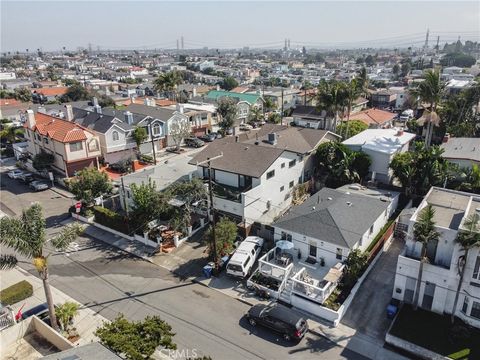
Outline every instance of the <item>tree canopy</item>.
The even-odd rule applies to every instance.
[[[351,120],[347,122],[342,122],[341,124],[337,126],[336,133],[342,136],[343,140],[345,140],[356,135],[365,130],[368,129],[368,125],[363,122],[359,120]]]
[[[232,252],[234,248],[234,244],[237,236],[237,228],[236,224],[224,216],[220,221],[216,223],[215,230],[216,241],[217,259]],[[210,254],[213,254],[212,239],[212,230],[210,226],[205,234],[205,238],[208,242]]]
[[[229,91],[233,89],[238,86],[238,83],[235,78],[231,77],[232,76],[228,76],[224,78],[223,79],[220,84],[221,88],[226,90]]]
[[[225,97],[218,100],[218,104],[217,111],[221,116],[221,120],[219,124],[221,128],[225,130],[230,128],[234,125],[237,115],[237,107],[236,103],[233,99],[228,97]]]
[[[393,158],[390,164],[394,176],[401,184],[405,192],[408,196],[413,195],[421,196],[425,195],[432,186],[443,186],[443,184],[452,178],[451,167],[447,160],[442,157],[444,150],[437,146],[427,148],[424,143],[416,142],[414,150],[397,154]]]
[[[174,334],[170,325],[157,316],[148,316],[142,321],[128,321],[121,313],[113,322],[104,322],[103,326],[98,328],[94,334],[99,338],[101,343],[119,355],[129,360],[140,360],[149,359],[154,352],[156,348],[160,346],[167,349],[176,349],[176,345],[173,341]]]
[[[95,168],[84,168],[77,173],[75,177],[70,180],[68,185],[70,191],[74,194],[76,199],[84,202],[88,205],[93,204],[95,198],[99,197],[101,195],[108,194],[112,190],[112,186],[107,174],[105,172],[101,172]]]
[[[368,173],[371,161],[368,155],[364,153],[351,151],[349,148],[342,144],[337,142],[325,142],[327,143],[320,144],[316,151],[316,157],[318,161],[320,175],[327,186],[335,188],[343,185],[362,180]]]

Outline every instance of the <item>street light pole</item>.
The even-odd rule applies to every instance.
[[[197,166],[206,163],[208,164],[208,179],[209,189],[210,209],[210,213],[212,225],[212,238],[213,258],[215,266],[215,269],[218,269],[218,264],[217,249],[216,238],[215,227],[216,223],[214,209],[213,199],[213,195],[212,176],[211,161],[219,158],[223,157],[223,152],[221,154],[211,158],[208,158],[204,161],[197,163]]]

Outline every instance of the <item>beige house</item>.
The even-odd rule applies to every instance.
[[[35,113],[31,110],[27,110],[25,128],[25,136],[28,142],[28,152],[32,158],[36,155],[45,152],[54,155],[54,162],[52,166],[55,170],[67,177],[73,176],[75,172],[87,167],[98,167],[98,158],[101,154],[99,140],[97,136],[92,132],[72,122],[40,113]]]

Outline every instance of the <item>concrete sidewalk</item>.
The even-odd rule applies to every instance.
[[[46,302],[44,290],[42,281],[35,276],[30,274],[22,269],[17,268],[10,270],[4,270],[0,271],[0,289],[4,289],[20,281],[25,280],[29,282],[32,286],[34,291],[32,296],[13,305],[12,308],[15,314],[19,311],[21,307],[23,312],[35,306],[42,304]],[[89,343],[93,341],[99,341],[94,332],[106,319],[89,308],[85,308],[80,304],[79,314],[74,319],[74,326],[77,330],[81,338],[74,343],[77,346]],[[62,304],[67,301],[79,303],[59,290],[50,285],[55,304]]]

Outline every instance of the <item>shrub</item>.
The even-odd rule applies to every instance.
[[[54,156],[55,155],[44,152],[42,152],[34,156],[33,161],[33,167],[37,170],[42,170],[50,168],[50,167],[54,162]]]
[[[0,302],[4,305],[11,305],[23,300],[33,295],[33,288],[31,284],[25,280],[23,280],[1,291],[0,292]]]
[[[128,221],[126,217],[119,214],[111,210],[96,205],[93,209],[95,216],[95,222],[125,234],[129,234]]]
[[[153,163],[154,160],[152,156],[146,155],[140,155],[140,161],[144,162],[145,163]]]

